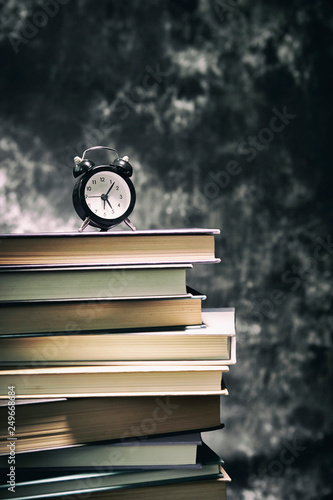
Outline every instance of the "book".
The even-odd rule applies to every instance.
[[[213,229],[170,229],[168,230],[119,231],[102,232],[70,233],[9,234],[0,235],[0,265],[46,265],[124,264],[171,263],[220,262],[215,256],[215,244],[214,237],[219,234],[219,230]]]
[[[56,480],[42,482],[38,480],[31,484],[24,485],[17,483],[17,491],[19,496],[9,496],[10,492],[7,491],[5,486],[0,487],[0,499],[30,500],[34,499],[39,500],[47,498],[59,498],[69,500],[75,500],[88,497],[91,500],[189,500],[201,500],[206,497],[209,500],[226,500],[226,485],[230,482],[230,478],[222,467],[220,467],[220,475],[216,477],[206,478],[199,477],[189,480],[180,479],[182,480],[173,479],[168,482],[153,482],[147,485],[143,484],[110,486],[98,488],[98,487],[83,488],[78,494],[77,490],[70,489],[72,484],[68,484],[69,489],[61,494],[56,493],[57,484]],[[91,484],[98,483],[99,476],[86,476],[78,477],[79,484]],[[49,484],[48,493],[45,494],[42,488],[46,489],[47,482]]]
[[[78,332],[96,330],[104,330],[191,325],[202,324],[202,301],[205,295],[190,294],[186,297],[161,298],[113,299],[80,299],[53,300],[47,301],[0,302],[0,335],[33,333],[62,332],[68,333],[74,331]]]
[[[84,364],[119,363],[123,362],[137,364],[147,362],[154,363],[158,362],[199,363],[213,363],[234,364],[236,359],[235,313],[233,308],[219,309],[202,309],[202,325],[177,328],[117,331],[112,333],[58,334],[59,335],[46,334],[32,335],[26,334],[4,337],[0,336],[0,365],[13,365],[17,366],[21,364],[34,367],[40,364],[55,365],[61,365],[77,363]]]
[[[151,468],[158,469],[183,467],[188,468],[201,468],[201,451],[204,446],[200,433],[191,433],[165,435],[154,437],[138,437],[112,442],[105,442],[89,444],[85,444],[69,447],[15,454],[15,466],[26,471],[33,469],[46,472],[53,471],[60,473],[91,471],[95,467],[104,471],[111,470],[146,469]],[[0,469],[8,469],[8,456],[0,456]]]
[[[186,270],[192,268],[191,264],[172,264],[167,265],[113,266],[101,266],[57,267],[45,266],[41,267],[21,266],[9,267],[4,266],[0,268],[0,301],[44,300],[57,299],[115,298],[119,297],[134,298],[138,297],[186,295]]]
[[[93,397],[145,395],[182,395],[226,394],[226,390],[221,387],[222,374],[229,371],[228,366],[218,365],[206,366],[194,365],[196,366],[152,365],[148,366],[142,365],[112,365],[98,366],[69,366],[13,369],[0,369],[0,399],[8,399],[8,387],[15,387],[16,398],[57,397]]]
[[[220,428],[220,395],[185,396],[178,395],[174,396],[114,397],[61,399],[31,399],[27,400],[21,399],[16,399],[16,417],[19,424],[15,430],[16,442],[16,453],[23,452],[71,446],[84,443],[140,437],[144,437],[162,434],[192,432],[205,429],[210,430]],[[7,400],[0,400],[0,454],[8,455],[8,404]]]

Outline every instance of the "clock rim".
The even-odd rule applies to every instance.
[[[77,213],[82,220],[89,218],[90,222],[90,225],[104,229],[106,229],[119,224],[125,220],[132,212],[134,208],[136,200],[136,194],[134,186],[131,180],[126,176],[121,174],[117,168],[111,165],[98,165],[83,174],[83,175],[76,183],[73,190],[73,194],[72,198],[74,207]],[[125,181],[130,191],[130,202],[128,207],[124,213],[121,216],[114,219],[108,219],[102,218],[93,213],[88,206],[85,200],[84,192],[87,182],[92,176],[101,171],[107,171],[119,176]]]

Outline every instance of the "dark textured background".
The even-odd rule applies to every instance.
[[[188,281],[207,295],[206,307],[233,306],[237,307],[238,363],[226,378],[230,394],[221,404],[226,429],[214,436],[214,444],[220,452],[233,479],[229,500],[316,499],[331,498],[332,452],[332,190],[332,2],[321,0],[164,0],[98,0],[51,0],[47,1],[15,0],[0,2],[0,96],[0,182],[1,232],[32,232],[76,230],[80,222],[72,207],[72,158],[96,143],[109,145],[130,156],[138,198],[132,219],[138,228],[209,227],[221,228],[216,250],[223,263],[217,266],[195,266]]]

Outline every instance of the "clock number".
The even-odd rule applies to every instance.
[[[103,182],[105,182],[105,177],[100,177],[100,181]]]
[[[91,191],[92,189],[92,187],[91,186],[87,186],[87,191]]]
[[[119,186],[117,184],[116,189],[117,190],[119,190]]]
[[[92,184],[95,184],[96,186],[97,181],[96,180],[92,180]]]
[[[120,194],[119,197],[121,200],[123,197],[123,195]]]
[[[118,207],[121,207],[120,203],[119,202]]]

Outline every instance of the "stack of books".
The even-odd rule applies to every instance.
[[[78,498],[85,494],[92,499],[201,499],[205,496],[211,500],[226,498],[226,483],[231,480],[222,466],[222,459],[202,440],[202,432],[222,428],[220,416],[220,397],[228,394],[222,376],[236,360],[235,313],[233,308],[203,309],[202,304],[205,296],[188,287],[187,277],[195,263],[217,263],[214,239],[219,230],[185,229],[126,232],[22,235],[1,235],[0,240],[0,470],[1,476],[0,498]]]

